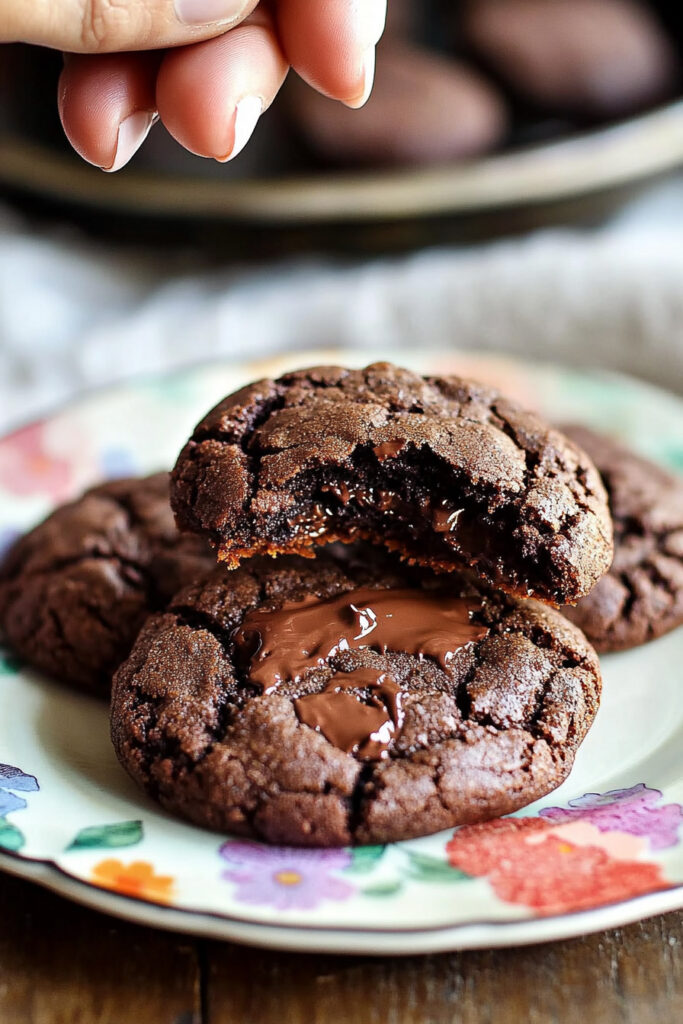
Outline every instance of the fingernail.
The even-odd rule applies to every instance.
[[[226,162],[234,158],[242,151],[252,135],[263,109],[263,103],[261,98],[256,96],[247,96],[237,104],[236,109],[234,128],[234,140],[232,150],[226,155],[219,158],[219,162]]]
[[[135,112],[124,119],[119,126],[116,149],[113,162],[109,167],[103,167],[102,170],[110,173],[118,171],[127,164],[145,140],[152,126],[158,119],[156,112],[143,110]]]
[[[246,0],[175,0],[175,9],[177,18],[186,25],[202,25],[235,20],[244,10],[246,6]]]
[[[359,15],[363,20],[359,37],[367,45],[377,45],[384,31],[386,20],[386,13],[387,5],[386,0],[366,0],[360,7]]]
[[[375,47],[373,46],[364,52],[362,63],[362,80],[363,84],[361,93],[358,97],[350,101],[346,101],[346,105],[354,109],[361,108],[367,101],[373,88],[375,69]]]

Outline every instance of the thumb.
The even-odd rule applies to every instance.
[[[254,8],[259,0],[0,0],[0,42],[22,42],[46,46],[70,52],[96,53],[163,48],[191,43],[216,36],[243,20]]]

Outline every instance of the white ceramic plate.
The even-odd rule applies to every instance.
[[[637,650],[604,658],[604,703],[569,780],[549,797],[515,815],[507,828],[497,823],[388,846],[328,851],[292,850],[239,841],[175,821],[139,793],[116,762],[109,740],[107,707],[42,678],[5,656],[0,661],[0,866],[95,908],[153,925],[284,949],[374,953],[403,953],[536,942],[603,929],[683,905],[683,704],[681,700],[682,630]],[[170,464],[196,420],[221,396],[254,377],[313,362],[359,362],[342,352],[324,352],[251,364],[206,366],[97,393],[0,441],[0,544],[5,544],[61,501],[103,476],[150,471]],[[557,420],[579,419],[617,434],[660,462],[683,469],[683,404],[675,397],[625,378],[460,354],[424,353],[408,362],[421,372],[460,372],[490,381]]]

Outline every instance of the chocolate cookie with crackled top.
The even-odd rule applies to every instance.
[[[139,628],[152,610],[163,607],[174,593],[216,564],[210,548],[200,537],[178,534],[168,500],[168,473],[160,473],[149,477],[117,480],[92,488],[76,501],[60,507],[12,546],[0,567],[0,632],[4,641],[30,665],[64,681],[109,696],[113,671],[128,654]]]
[[[130,655],[115,676],[112,701],[112,737],[119,760],[137,783],[171,812],[200,825],[274,843],[314,846],[392,842],[511,812],[551,791],[568,776],[576,751],[596,715],[601,685],[598,659],[580,631],[549,607],[491,591],[457,573],[437,575],[372,550],[338,560],[323,552],[313,561],[296,556],[252,560],[232,572],[219,566],[205,582],[185,590],[143,626]]]
[[[599,651],[606,652],[628,649],[658,637],[683,623],[683,479],[628,450],[613,440],[576,424],[563,428],[592,458],[601,474],[607,490],[614,524],[615,556],[610,571],[576,607],[566,610],[567,616],[581,628]]]
[[[172,478],[172,503],[180,528],[208,536],[229,568],[256,554],[310,553],[313,545],[333,540],[370,540],[399,551],[404,558],[445,572],[468,566],[490,584],[519,596],[534,595],[552,604],[572,603],[588,592],[609,567],[612,556],[611,524],[605,493],[598,474],[588,457],[563,435],[490,388],[457,378],[423,377],[384,362],[360,370],[320,367],[257,382],[226,398],[200,422],[178,459]]]

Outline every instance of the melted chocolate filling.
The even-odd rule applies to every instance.
[[[301,697],[294,701],[295,710],[301,722],[320,732],[333,744],[345,752],[357,754],[363,760],[376,760],[386,758],[392,743],[399,734],[403,723],[402,694],[398,685],[391,675],[368,669],[358,669],[350,673],[335,675],[322,692]],[[370,690],[370,700],[364,703],[360,695],[347,692],[358,689]]]
[[[299,680],[307,669],[323,666],[339,652],[366,649],[403,651],[421,658],[432,657],[446,670],[458,649],[486,637],[488,627],[471,622],[471,614],[482,606],[478,601],[415,589],[376,589],[363,587],[323,601],[312,595],[298,602],[287,602],[278,610],[257,609],[248,613],[234,636],[235,647],[250,662],[249,680],[265,693],[271,692],[282,682]]]
[[[256,609],[248,613],[233,637],[237,653],[249,666],[249,681],[267,695],[282,683],[300,680],[306,671],[327,665],[340,652],[366,649],[402,651],[421,658],[433,658],[445,671],[460,648],[485,638],[489,628],[471,621],[472,614],[481,608],[480,601],[414,589],[376,589],[364,587],[324,600],[311,595],[275,610]],[[330,742],[367,760],[385,756],[402,725],[402,692],[389,674],[367,668],[335,674],[322,692],[297,698],[294,705],[301,721],[323,733]],[[369,690],[368,700],[348,690]]]
[[[269,531],[272,542],[285,546],[298,536],[321,540],[333,533],[348,541],[365,536],[397,548],[415,561],[471,566],[495,585],[526,596],[536,593],[564,604],[567,589],[566,566],[560,572],[544,549],[525,552],[516,533],[518,512],[508,503],[500,505],[498,495],[471,486],[465,478],[446,470],[442,462],[428,453],[402,447],[396,451],[398,442],[390,442],[368,452],[356,452],[354,471],[332,469],[305,471],[292,482],[292,491],[298,497],[295,505],[285,514],[272,516]]]

